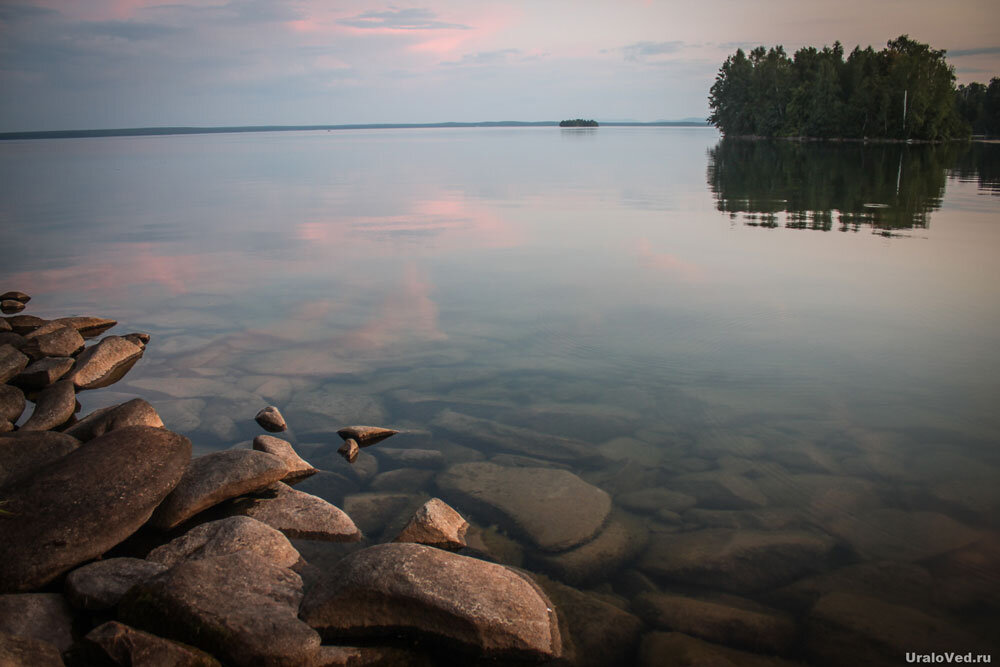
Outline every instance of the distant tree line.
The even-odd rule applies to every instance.
[[[990,85],[972,84],[955,89],[954,68],[945,62],[946,51],[931,48],[904,35],[888,42],[883,50],[856,47],[845,59],[841,43],[819,50],[813,47],[799,49],[790,59],[781,45],[770,49],[760,46],[745,54],[741,49],[727,58],[719,70],[709,95],[710,121],[726,135],[791,136],[826,138],[848,138],[942,140],[966,137],[978,127],[985,132],[997,132],[999,84],[995,78]]]
[[[578,118],[576,119],[560,121],[559,126],[562,127],[598,127],[599,125],[596,120],[586,120]]]

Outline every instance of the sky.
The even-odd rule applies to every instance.
[[[740,0],[508,0],[418,0],[414,3],[351,0],[0,0],[0,132],[10,131],[128,127],[273,125],[512,120],[535,121],[582,117],[608,121],[648,121],[706,117],[708,91],[722,61],[737,48],[782,44],[787,50],[842,42],[848,51],[856,45],[880,47],[902,34],[948,52],[960,84],[1000,76],[1000,3],[996,0]]]

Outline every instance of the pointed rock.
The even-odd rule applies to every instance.
[[[258,451],[262,451],[276,456],[284,462],[289,471],[282,481],[288,484],[292,484],[316,473],[317,469],[298,456],[291,444],[284,440],[272,436],[262,435],[254,438],[252,448]]]
[[[0,383],[6,383],[12,378],[18,375],[29,364],[29,358],[9,344],[0,345]]]
[[[14,290],[16,291],[10,291],[0,294],[0,300],[14,300],[25,304],[29,302],[31,298],[29,295],[23,292]]]
[[[80,390],[104,387],[114,383],[124,376],[143,354],[143,349],[119,336],[107,336],[98,343],[87,348],[78,356],[76,365],[68,377]]]
[[[31,363],[20,373],[12,379],[11,383],[27,390],[32,391],[40,390],[54,383],[67,373],[74,364],[74,359],[70,357],[44,357]]]
[[[36,432],[23,430],[3,435],[0,439],[0,487],[13,484],[30,476],[78,448],[81,443],[76,439],[58,432],[40,431]]]
[[[0,419],[5,419],[13,423],[18,420],[23,412],[25,405],[25,398],[23,393],[19,388],[4,384],[0,384]]]
[[[21,348],[21,352],[36,360],[46,357],[71,357],[84,348],[84,340],[75,329],[63,326],[53,331],[32,337],[30,333],[26,337],[26,344]]]
[[[73,415],[76,404],[75,389],[72,382],[68,380],[61,380],[43,390],[37,397],[35,407],[30,417],[21,427],[21,431],[46,431],[62,425],[68,421]]]
[[[352,439],[356,441],[359,446],[364,447],[374,444],[398,433],[396,430],[373,426],[362,426],[350,426],[339,429],[337,432],[340,437],[345,440]]]
[[[146,665],[162,665],[166,667],[220,667],[220,663],[210,655],[192,646],[153,635],[115,621],[109,621],[93,629],[85,636],[89,657],[95,662],[123,667]]]
[[[152,405],[140,398],[136,398],[121,404],[96,410],[62,432],[85,442],[111,431],[128,426],[145,426],[160,428],[165,426]]]
[[[465,536],[470,524],[457,512],[438,498],[432,498],[419,508],[399,535],[395,538],[394,542],[409,542],[428,545],[439,548],[455,550],[467,546]]]
[[[10,314],[19,312],[25,309],[25,304],[19,301],[13,300],[2,300],[0,303],[0,310],[5,314]]]
[[[353,542],[361,540],[361,533],[350,517],[337,507],[318,497],[299,491],[280,482],[260,496],[236,499],[230,511],[255,519],[279,531],[289,538],[337,542]]]
[[[89,338],[99,335],[116,325],[117,321],[111,319],[96,317],[63,317],[52,321],[68,326],[71,326],[79,332],[82,337]]]
[[[168,543],[152,550],[147,557],[149,561],[171,567],[182,561],[222,556],[246,550],[279,567],[290,567],[299,561],[299,554],[284,535],[264,523],[245,516],[235,516],[199,525]]]
[[[287,423],[276,406],[267,406],[259,411],[255,417],[255,420],[261,427],[270,432],[281,432],[287,430]]]
[[[347,438],[337,451],[342,457],[350,463],[354,463],[357,459],[360,453],[360,449],[357,441],[352,438]]]
[[[80,609],[95,611],[110,609],[116,606],[127,591],[134,585],[166,570],[167,565],[142,559],[121,557],[98,560],[71,571],[66,577],[65,586],[66,596],[71,604]]]

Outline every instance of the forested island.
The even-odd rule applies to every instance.
[[[760,46],[745,54],[741,49],[727,58],[719,70],[709,95],[710,121],[727,136],[753,135],[757,136],[936,141],[966,138],[974,131],[990,135],[1000,132],[1000,79],[994,78],[988,86],[976,83],[956,88],[954,70],[945,60],[946,51],[937,50],[904,36],[889,41],[883,50],[856,47],[845,59],[841,43],[820,49],[806,46],[789,58],[781,45],[770,49]]]
[[[578,118],[576,119],[559,121],[559,127],[598,127],[599,123],[595,120],[586,120]]]

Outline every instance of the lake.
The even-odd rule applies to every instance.
[[[263,405],[276,404],[290,423],[284,437],[323,472],[298,486],[345,508],[371,542],[390,541],[422,500],[439,495],[473,522],[469,544],[497,560],[546,574],[590,595],[564,589],[556,604],[623,608],[643,619],[647,629],[675,629],[719,644],[825,664],[904,663],[902,652],[944,646],[965,653],[991,638],[1000,616],[1000,144],[934,146],[727,141],[708,128],[603,127],[598,129],[514,128],[372,130],[0,141],[0,291],[19,289],[34,297],[25,313],[46,317],[98,314],[121,322],[112,332],[147,331],[153,336],[143,359],[117,385],[79,395],[83,413],[141,395],[156,407],[168,427],[191,437],[197,454],[228,448],[262,433],[252,418]],[[349,464],[336,454],[338,427],[372,423],[402,430]],[[397,449],[436,449],[458,471],[408,465]],[[307,561],[328,567],[350,547],[295,541]]]

